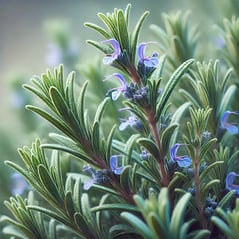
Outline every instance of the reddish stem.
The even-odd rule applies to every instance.
[[[129,70],[131,75],[131,79],[132,77],[133,82],[140,86],[141,85],[141,81],[139,76],[134,66],[135,65],[131,65],[129,68]]]
[[[161,176],[161,184],[163,187],[167,187],[169,183],[168,178],[168,176],[164,166],[164,155],[162,147],[161,148],[160,137],[159,132],[157,124],[155,117],[155,114],[150,111],[152,110],[145,109],[145,112],[152,130],[153,135],[157,146],[160,152],[160,154],[158,158],[156,158],[159,164]]]

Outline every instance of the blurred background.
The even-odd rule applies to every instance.
[[[221,25],[224,17],[230,17],[234,14],[238,14],[238,0],[159,0],[134,0],[130,1],[124,0],[119,1],[105,0],[70,0],[66,1],[62,0],[0,0],[0,100],[1,104],[0,109],[0,215],[7,212],[2,202],[17,193],[22,194],[27,190],[27,186],[20,176],[4,165],[5,160],[20,162],[16,148],[31,144],[35,137],[48,136],[40,128],[45,129],[44,122],[25,109],[25,105],[33,102],[32,96],[20,86],[24,83],[29,83],[32,76],[46,72],[47,68],[51,69],[63,62],[67,71],[76,70],[79,74],[82,66],[102,55],[95,49],[85,43],[86,39],[102,40],[93,30],[84,27],[84,22],[91,22],[102,25],[100,20],[97,16],[98,12],[112,12],[114,8],[125,8],[128,3],[132,3],[131,16],[131,26],[133,26],[144,11],[149,10],[150,14],[144,25],[144,30],[140,37],[142,41],[155,40],[149,29],[149,24],[163,25],[161,14],[180,10],[184,11],[190,10],[192,24],[198,25],[203,35],[202,41],[214,40],[215,35],[212,31],[213,24]],[[208,54],[208,59],[212,58]]]

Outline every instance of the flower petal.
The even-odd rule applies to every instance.
[[[176,161],[178,165],[179,166],[185,168],[189,167],[192,163],[192,159],[188,157],[183,157],[181,158]]]
[[[234,183],[235,178],[238,177],[239,177],[239,174],[236,174],[235,172],[231,172],[227,175],[226,180],[226,189],[231,190],[229,191],[234,190],[236,190],[236,192],[239,196],[239,185],[235,184]]]
[[[119,126],[119,130],[122,131],[126,129],[129,125],[130,124],[126,121],[127,122],[122,122]]]
[[[110,157],[110,165],[111,169],[115,174],[120,175],[124,168],[123,166],[119,167],[118,166],[118,156],[116,155],[114,155]]]
[[[103,59],[103,64],[107,64],[106,65],[110,64],[115,60],[110,56],[105,56]]]
[[[178,148],[179,148],[180,144],[176,143],[177,144],[173,145],[170,151],[170,156],[173,161],[175,161],[175,158],[178,156],[176,156]]]
[[[234,114],[238,115],[239,113],[237,112],[231,111],[228,111],[224,112],[221,118],[221,128],[226,130],[229,132],[227,133],[234,134],[238,134],[239,131],[237,126],[233,125],[233,123],[229,123],[227,122],[228,120],[229,115]]]
[[[227,128],[228,133],[233,134],[231,135],[238,134],[239,131],[237,126],[233,125],[232,125],[228,127]]]
[[[143,62],[145,58],[145,50],[147,43],[143,42],[144,43],[139,44],[137,52],[138,53],[139,61]]]
[[[90,180],[84,183],[84,187],[83,185],[84,190],[89,190],[91,187],[95,182],[95,180],[93,179]]]
[[[120,45],[118,41],[112,38],[113,39],[106,40],[101,42],[104,43],[111,43],[111,44],[113,48],[113,53],[109,54],[107,54],[107,56],[103,58],[103,63],[106,64],[110,64],[120,56],[121,52],[121,50]]]

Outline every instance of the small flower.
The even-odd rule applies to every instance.
[[[140,121],[138,120],[136,116],[129,111],[130,113],[130,117],[129,115],[128,119],[120,119],[121,121],[121,123],[119,127],[119,130],[122,131],[124,130],[129,126],[138,130],[142,130],[142,125]],[[126,110],[130,110],[127,108],[122,108],[124,109],[120,109],[119,111]]]
[[[144,64],[146,67],[150,67],[151,69],[151,67],[155,68],[158,64],[159,60],[158,62],[158,53],[155,52],[150,58],[150,56],[148,57],[145,56],[145,49],[148,43],[142,42],[144,43],[139,44],[137,54],[138,52],[139,62]]]
[[[124,97],[140,104],[140,105],[145,107],[148,106],[148,102],[149,90],[148,86],[146,86],[139,88],[134,84],[132,83],[130,83],[127,87],[123,94]]]
[[[122,172],[124,168],[124,166],[119,167],[118,164],[118,159],[119,155],[112,155],[110,158],[110,165],[112,172],[116,174],[116,175],[120,175]]]
[[[113,61],[117,59],[121,54],[121,50],[120,45],[118,41],[114,39],[110,39],[108,40],[102,41],[102,43],[111,43],[111,44],[113,48],[113,53],[109,54],[105,54],[107,55],[103,58],[103,63],[108,65],[113,63]]]
[[[85,172],[89,172],[91,175],[92,179],[89,179],[91,180],[85,182],[83,187],[85,191],[86,190],[89,190],[93,184],[98,183],[105,183],[109,182],[109,178],[107,176],[107,171],[105,170],[96,170],[89,166],[87,166],[83,168],[84,173]]]
[[[229,132],[227,133],[234,134],[238,134],[239,131],[237,125],[236,127],[235,123],[229,123],[227,122],[228,120],[229,115],[233,114],[238,115],[239,113],[237,112],[230,111],[226,111],[226,113],[225,111],[221,118],[221,128],[226,130]]]
[[[143,150],[140,155],[141,159],[144,160],[148,160],[150,156],[150,152],[149,154],[147,150]]]
[[[179,144],[177,143],[171,148],[170,153],[170,154],[172,161],[177,163],[179,167],[181,167],[186,168],[190,166],[192,162],[191,158],[190,158],[187,156],[177,156],[177,151],[179,147],[183,145],[184,144]]]
[[[210,139],[211,137],[211,132],[207,131],[203,132],[203,133],[202,137],[206,139]]]
[[[105,81],[112,77],[114,77],[118,79],[120,81],[121,85],[120,87],[113,88],[109,90],[106,94],[107,95],[111,93],[111,96],[114,101],[118,99],[121,93],[125,91],[127,88],[127,83],[125,79],[122,75],[118,73],[114,73],[114,74],[108,76],[102,81]]]
[[[226,189],[230,190],[228,191],[235,190],[236,190],[236,194],[239,195],[239,185],[234,183],[236,177],[239,177],[239,174],[236,174],[235,172],[231,172],[227,175],[226,180]]]
[[[26,181],[22,175],[18,173],[13,173],[10,178],[11,178],[11,182],[12,186],[11,187],[11,191],[12,195],[20,195],[24,193],[24,191],[28,190],[30,188]]]

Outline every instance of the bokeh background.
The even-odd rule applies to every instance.
[[[97,34],[84,26],[84,22],[93,22],[97,24],[102,24],[97,16],[98,12],[112,12],[114,8],[125,8],[128,3],[132,3],[131,17],[133,26],[144,11],[149,9],[150,15],[144,25],[145,29],[141,35],[141,40],[156,40],[149,29],[149,24],[163,25],[161,14],[180,10],[184,11],[191,10],[190,18],[192,23],[198,25],[202,34],[201,41],[205,42],[203,51],[210,52],[209,48],[214,46],[206,43],[213,43],[216,38],[216,32],[212,31],[214,24],[222,24],[223,18],[238,14],[239,0],[161,0],[120,0],[116,1],[112,0],[48,0],[0,0],[0,215],[7,213],[3,203],[8,197],[16,193],[24,193],[24,189],[19,191],[15,188],[25,189],[24,184],[19,177],[14,174],[12,170],[4,165],[4,160],[10,160],[20,162],[16,148],[29,145],[36,136],[44,135],[44,130],[39,131],[39,125],[43,124],[40,119],[25,110],[25,104],[30,104],[33,100],[28,92],[22,89],[21,85],[29,82],[31,77],[46,72],[47,67],[51,69],[60,63],[64,63],[68,71],[74,70],[80,71],[81,66],[93,61],[101,54],[97,50],[86,44],[87,39],[101,40]],[[0,239],[4,237],[0,231]],[[209,53],[208,59],[213,58]]]

